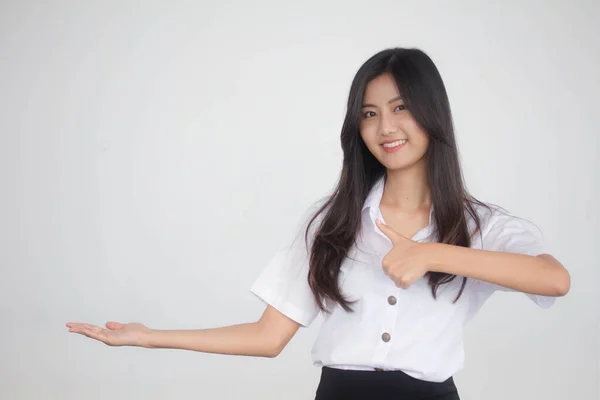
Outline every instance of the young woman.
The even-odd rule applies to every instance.
[[[316,395],[317,400],[344,399],[459,399],[452,377],[463,365],[462,329],[496,289],[523,292],[539,305],[548,308],[557,296],[564,296],[570,288],[570,275],[556,259],[546,253],[534,230],[522,220],[499,208],[479,201],[467,193],[463,184],[449,103],[441,76],[431,59],[420,50],[395,48],[381,51],[365,62],[353,79],[341,134],[344,155],[341,176],[333,194],[317,204],[292,244],[278,251],[251,288],[267,305],[264,315],[254,323],[204,330],[152,330],[140,324],[108,322],[105,328],[79,323],[68,323],[69,330],[115,346],[127,345],[151,348],[174,348],[213,353],[269,357],[277,356],[301,326],[308,326],[321,311],[325,319],[313,350],[314,363],[323,369]]]

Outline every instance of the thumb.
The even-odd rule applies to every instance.
[[[391,240],[392,244],[396,244],[402,241],[404,241],[409,240],[409,239],[398,233],[390,227],[382,222],[381,220],[377,218],[376,221],[377,225],[382,232]]]
[[[113,330],[119,330],[124,328],[125,326],[126,325],[116,322],[110,321],[105,324],[105,325],[108,329]]]

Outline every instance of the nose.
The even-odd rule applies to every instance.
[[[380,122],[379,131],[380,135],[384,136],[392,134],[397,132],[399,130],[398,129],[394,120],[393,116],[386,114],[388,113],[383,113],[380,118]]]

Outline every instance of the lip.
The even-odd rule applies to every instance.
[[[385,152],[390,153],[395,152],[403,148],[408,142],[408,141],[400,145],[394,147],[388,148],[390,147],[384,147],[383,145],[387,143],[391,143],[395,142],[399,140],[406,140],[404,139],[397,139],[393,140],[387,140],[381,143],[380,145]]]
[[[395,142],[399,140],[406,140],[408,139],[399,138],[395,138],[397,139],[392,139],[386,140],[380,143],[381,144],[391,143]]]

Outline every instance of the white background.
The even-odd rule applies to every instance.
[[[496,294],[466,330],[467,364],[456,378],[463,399],[597,399],[600,363],[598,274],[599,125],[600,4],[596,1],[355,1],[247,2],[19,1],[0,1],[0,392],[1,399],[312,399],[320,371],[311,365],[310,350],[320,322],[300,331],[281,356],[273,360],[209,355],[182,351],[111,347],[68,332],[63,323],[74,320],[103,325],[108,320],[142,322],[155,329],[207,328],[256,320],[264,306],[247,290],[283,239],[291,237],[305,208],[332,188],[342,165],[339,135],[351,79],[360,65],[375,52],[391,46],[421,47],[435,60],[446,83],[452,106],[466,181],[472,193],[535,222],[545,234],[549,249],[572,273],[572,292],[546,312],[519,294]]]

